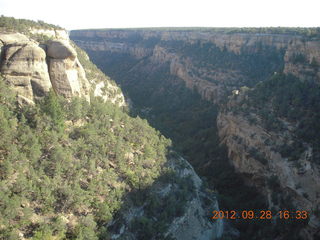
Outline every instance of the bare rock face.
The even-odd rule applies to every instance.
[[[83,69],[77,58],[76,52],[70,44],[66,41],[58,40],[53,41],[49,41],[47,44],[47,53],[49,68],[49,72],[51,81],[53,86],[57,93],[67,98],[71,98],[73,96],[81,96],[85,97],[89,100],[89,94],[86,90],[89,84],[87,80]],[[84,88],[84,91],[81,90]]]
[[[13,88],[18,94],[20,99],[23,99],[23,102],[32,102],[34,98],[42,97],[51,87],[51,83],[48,72],[48,68],[46,62],[46,52],[36,44],[31,41],[27,42],[25,37],[20,36],[20,34],[15,34],[14,36],[6,35],[0,35],[0,39],[6,44],[3,47],[1,61],[1,72],[7,81],[11,84]]]
[[[187,240],[195,239],[204,240],[217,239],[221,237],[224,231],[224,225],[222,220],[220,219],[211,222],[206,216],[209,208],[211,211],[215,210],[219,211],[218,201],[214,198],[201,190],[202,181],[195,172],[191,165],[183,158],[179,158],[178,161],[185,165],[183,169],[181,166],[176,166],[177,162],[173,162],[171,166],[181,177],[188,177],[192,180],[196,190],[192,199],[188,203],[185,213],[181,216],[174,219],[168,230],[167,234],[170,234],[177,239],[183,239]],[[204,199],[211,201],[211,207],[205,208],[203,203]]]
[[[207,216],[214,210],[220,211],[219,210],[218,202],[214,194],[205,192],[202,186],[202,181],[195,172],[191,165],[186,160],[178,156],[169,160],[168,163],[171,169],[176,173],[178,178],[188,178],[193,186],[193,191],[188,193],[189,195],[188,199],[185,204],[183,214],[176,216],[169,222],[169,226],[164,233],[164,237],[172,236],[175,239],[180,239],[191,240],[195,239],[200,240],[205,240],[220,239],[224,232],[224,223],[222,219],[220,219],[213,221]],[[111,233],[111,239],[133,239],[131,240],[140,239],[130,228],[136,217],[144,216],[148,206],[144,205],[137,208],[130,208],[122,214],[125,216],[121,222],[121,225],[117,227],[118,231]],[[161,201],[168,196],[174,196],[180,187],[175,184],[169,183],[158,182],[153,187],[153,192],[156,193],[156,197]],[[115,220],[108,225],[119,224],[116,219]],[[160,233],[154,233],[155,235]]]
[[[56,59],[64,59],[69,58],[74,60],[75,59],[77,55],[75,51],[72,47],[68,42],[69,41],[57,40],[52,40],[54,41],[49,41],[46,43],[47,47],[47,53],[48,57]]]
[[[179,31],[171,30],[167,31],[147,30],[96,30],[77,30],[71,32],[71,38],[80,46],[84,49],[96,52],[103,52],[115,54],[127,54],[139,61],[139,60],[148,58],[146,66],[140,66],[141,70],[149,71],[155,69],[163,64],[169,64],[171,74],[183,80],[188,88],[197,90],[200,95],[207,100],[219,104],[225,95],[231,93],[231,91],[245,85],[249,82],[264,80],[262,79],[252,79],[252,74],[247,74],[255,68],[249,65],[250,70],[246,72],[234,66],[238,64],[228,63],[228,60],[222,59],[227,64],[235,65],[227,68],[217,64],[213,66],[204,66],[193,57],[198,53],[191,53],[184,55],[183,50],[176,50],[182,47],[196,44],[205,45],[205,44],[212,45],[223,52],[221,56],[231,55],[238,56],[243,54],[247,56],[254,54],[263,58],[263,54],[267,55],[268,51],[264,50],[261,54],[261,48],[270,49],[280,56],[282,62],[284,61],[283,56],[285,52],[289,47],[290,42],[302,42],[302,37],[298,36],[281,34],[267,34],[233,33],[233,34],[205,31]],[[290,65],[290,61],[286,61],[285,65]],[[288,72],[294,71],[288,68]]]
[[[49,38],[55,39],[66,40],[68,41],[69,39],[68,34],[65,30],[59,29],[41,29],[31,28],[30,31],[31,34],[39,35],[43,35]]]
[[[225,112],[221,112],[218,117],[217,123],[220,137],[222,141],[228,148],[228,154],[230,159],[236,170],[245,176],[250,184],[255,185],[268,200],[270,209],[273,208],[280,210],[281,197],[287,199],[298,210],[304,210],[310,212],[310,219],[306,228],[302,230],[301,234],[304,239],[313,239],[312,235],[315,233],[320,226],[319,219],[314,213],[320,206],[320,170],[318,165],[312,161],[312,147],[305,143],[305,151],[301,153],[298,160],[291,161],[281,155],[280,151],[283,145],[291,141],[293,137],[291,130],[292,126],[288,126],[288,129],[278,132],[268,131],[257,124],[250,124],[246,117]]]
[[[61,39],[48,41],[44,44],[40,44],[24,35],[19,33],[0,33],[1,55],[0,70],[6,80],[17,93],[18,97],[20,103],[28,103],[33,104],[34,99],[45,96],[52,86],[57,93],[67,98],[74,96],[84,97],[89,101],[91,85],[87,79],[85,72],[77,57],[76,51],[69,43],[64,36],[60,34]]]
[[[285,66],[284,73],[290,73],[301,79],[308,79],[312,80],[316,79],[320,84],[320,45],[318,41],[303,41],[299,39],[294,40],[289,45],[285,55]]]
[[[26,44],[30,42],[30,39],[26,36],[22,34],[18,33],[0,33],[0,40],[4,45],[11,44]]]

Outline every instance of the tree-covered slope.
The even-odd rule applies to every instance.
[[[130,117],[120,109],[109,103],[104,103],[95,98],[90,105],[83,100],[76,98],[69,102],[59,98],[52,92],[40,103],[33,107],[26,109],[20,109],[15,106],[14,98],[1,78],[1,108],[0,112],[1,118],[0,130],[2,135],[0,150],[1,178],[1,196],[0,200],[1,210],[0,239],[18,239],[19,234],[27,238],[38,239],[96,239],[103,231],[102,226],[110,221],[115,211],[120,208],[124,193],[136,189],[143,189],[152,184],[154,180],[163,173],[163,165],[166,160],[167,148],[171,143],[149,126],[145,120]]]
[[[125,101],[121,89],[92,63],[86,53],[70,41],[64,30],[58,30],[53,26],[26,20],[1,17],[0,40],[1,51],[0,68],[0,143],[0,239],[43,240],[88,239],[193,239],[197,237],[208,240],[223,235],[223,221],[211,221],[209,215],[212,210],[219,210],[215,193],[206,191],[201,180],[187,162],[172,150],[171,141],[138,116],[132,117],[128,114]],[[29,101],[18,101],[26,89],[29,93],[22,98]],[[36,93],[47,82],[41,94]],[[78,86],[84,88],[79,92]]]
[[[151,124],[172,139],[174,145],[195,167],[199,174],[205,177],[220,193],[220,204],[223,209],[235,210],[250,209],[291,210],[305,210],[310,212],[308,219],[301,221],[282,221],[277,217],[271,221],[234,221],[241,233],[239,239],[312,239],[317,236],[319,227],[319,170],[318,165],[319,153],[318,130],[319,90],[320,68],[318,28],[293,29],[281,28],[258,29],[174,29],[75,30],[71,32],[71,38],[87,51],[89,55],[97,65],[119,83],[134,103],[136,112],[148,118]]]

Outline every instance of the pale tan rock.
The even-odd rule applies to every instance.
[[[76,59],[75,64],[76,69],[78,73],[78,78],[80,89],[80,96],[85,98],[88,101],[90,101],[90,92],[92,87],[88,79],[87,79],[85,71],[78,59]]]
[[[48,38],[53,39],[65,40],[68,41],[69,39],[67,31],[62,29],[61,30],[51,29],[42,29],[32,28],[29,30],[31,34],[35,34],[47,36]]]
[[[75,59],[77,55],[76,52],[72,46],[70,45],[68,41],[58,40],[52,40],[54,41],[49,41],[46,43],[47,47],[47,56],[56,59],[63,59],[70,58],[74,60]]]
[[[0,41],[0,61],[1,59],[2,50],[4,45],[1,41]]]
[[[69,58],[65,59],[49,59],[49,72],[52,84],[55,90],[58,94],[63,96],[67,98],[70,98],[74,96],[84,97],[89,101],[90,84],[86,78],[84,70],[78,60],[79,59],[72,59]]]
[[[1,72],[16,92],[20,95],[32,101],[36,98],[44,96],[48,92],[51,87],[51,84],[48,72],[48,68],[46,62],[46,55],[43,49],[38,46],[32,42],[29,42],[25,44],[18,45],[18,43],[6,45],[3,47],[3,51],[1,63]]]
[[[312,81],[315,79],[320,84],[320,46],[319,41],[302,41],[301,39],[297,39],[291,42],[288,46],[284,59],[285,60],[284,73],[291,74],[303,80],[308,79]],[[300,60],[296,61],[293,60],[299,55]]]
[[[26,36],[22,34],[18,33],[0,33],[0,40],[4,45],[11,44],[17,44],[17,43],[21,45],[24,44],[26,44],[30,42],[30,39]]]
[[[304,152],[300,154],[299,159],[290,162],[287,158],[282,157],[279,151],[284,144],[288,144],[294,137],[290,126],[285,130],[278,132],[268,131],[258,124],[250,124],[245,116],[235,115],[229,112],[223,112],[219,114],[217,121],[219,136],[223,144],[227,145],[229,158],[236,171],[247,177],[251,184],[255,185],[268,200],[269,208],[280,208],[272,199],[272,195],[277,195],[278,190],[273,189],[274,187],[268,183],[271,177],[276,176],[279,182],[279,189],[285,195],[290,197],[290,203],[298,210],[308,211],[314,217],[308,226],[305,230],[312,232],[319,227],[316,223],[320,221],[313,213],[320,205],[320,201],[319,197],[320,191],[320,174],[319,167],[312,160],[312,147],[305,143],[303,143],[306,147]],[[250,149],[255,149],[260,155],[264,157],[265,161],[261,161],[255,156],[251,154]]]
[[[75,96],[83,97],[90,102],[90,94],[93,84],[100,79],[93,79],[91,83],[87,78],[85,71],[78,59],[76,51],[70,44],[67,32],[64,30],[55,30],[33,29],[33,34],[42,34],[56,39],[48,41],[44,44],[40,44],[24,35],[19,33],[0,33],[0,46],[1,52],[0,71],[5,79],[16,93],[20,104],[33,104],[35,99],[45,96],[51,87],[59,94],[69,99]],[[107,89],[103,95],[109,96],[104,100],[114,102],[120,106],[124,105],[124,97],[116,85],[113,85],[106,81]]]
[[[55,90],[58,94],[68,98],[70,98],[75,95],[80,96],[80,85],[78,79],[78,73],[75,67],[75,61],[70,59],[50,59],[49,62],[49,71],[52,84]]]

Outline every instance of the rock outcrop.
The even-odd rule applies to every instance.
[[[308,228],[301,233],[307,239],[313,239],[312,235],[320,228],[320,221],[318,217],[313,214],[319,208],[320,200],[320,169],[318,165],[312,161],[312,147],[305,142],[305,149],[298,160],[291,161],[281,155],[281,150],[285,144],[291,141],[292,135],[290,131],[291,127],[289,125],[288,130],[279,133],[272,131],[268,131],[259,125],[250,123],[246,117],[226,112],[219,113],[217,122],[220,136],[222,143],[228,147],[228,152],[229,158],[236,170],[242,174],[247,180],[248,184],[255,186],[267,197],[270,209],[282,210],[281,206],[285,198],[296,209],[302,211],[308,211],[310,215],[310,220],[308,224]]]
[[[248,62],[251,66],[246,66],[251,69],[243,71],[243,65],[240,61],[246,61],[249,56],[259,58],[262,66],[269,64],[270,70],[269,75],[276,71],[281,71],[283,64],[285,73],[290,73],[299,76],[298,72],[306,76],[305,72],[310,72],[319,77],[319,46],[318,41],[307,41],[303,36],[284,34],[261,34],[239,33],[231,34],[206,31],[181,31],[133,30],[78,30],[76,31],[71,31],[71,38],[80,46],[84,49],[92,52],[119,54],[117,55],[126,54],[134,58],[138,61],[148,58],[150,62],[156,67],[169,63],[171,74],[177,76],[183,80],[188,88],[193,89],[197,89],[204,99],[218,103],[233,90],[245,85],[257,83],[267,77],[267,73],[261,74],[260,79],[258,73],[254,73],[255,69],[254,62]],[[196,43],[201,47],[208,45],[216,47],[224,61],[229,61],[225,56],[232,56],[239,59],[234,63],[230,63],[228,67],[221,66],[221,64],[209,65],[203,65],[202,60],[210,63],[211,59],[197,59],[196,53],[185,54],[184,46],[195,46]],[[294,60],[293,54],[300,54],[306,59],[306,63],[300,68]],[[172,48],[170,44],[175,44]],[[151,67],[146,66],[147,70]]]
[[[285,56],[285,65],[284,72],[292,74],[301,79],[307,79],[311,81],[317,80],[320,84],[320,46],[319,41],[310,41],[293,40],[288,46]]]
[[[186,160],[179,156],[176,156],[168,161],[168,167],[174,171],[177,177],[182,179],[186,178],[190,179],[193,186],[191,192],[188,192],[189,197],[185,204],[183,214],[180,216],[174,217],[170,223],[168,223],[169,226],[164,234],[165,237],[170,236],[176,239],[181,239],[190,240],[194,239],[205,240],[219,239],[224,234],[224,224],[222,218],[214,221],[210,219],[210,213],[215,210],[219,211],[218,203],[215,194],[204,191],[201,180],[192,167]],[[138,208],[131,208],[127,211],[123,212],[123,220],[122,224],[117,226],[118,231],[112,233],[111,239],[138,239],[130,227],[133,223],[135,218],[145,216],[147,206],[145,204]],[[156,194],[156,198],[161,201],[166,197],[171,195],[174,196],[181,186],[179,186],[170,182],[168,183],[159,182],[152,187],[152,192]],[[109,228],[116,224],[120,223],[116,220],[109,224]],[[153,236],[157,236],[158,233],[153,233]]]
[[[0,38],[4,45],[2,49],[1,58],[1,72],[6,79],[18,94],[19,101],[31,103],[35,99],[39,97],[43,97],[48,90],[52,87],[48,71],[48,67],[46,61],[46,53],[41,47],[34,42],[27,39],[27,37],[21,34],[1,34]]]
[[[100,96],[104,99],[118,104],[122,106],[125,105],[124,97],[116,85],[112,84],[106,79],[88,79],[86,76],[86,71],[81,64],[78,58],[75,48],[71,45],[66,31],[62,30],[51,30],[31,29],[30,34],[42,35],[52,39],[41,43],[21,33],[14,33],[0,32],[1,51],[0,68],[1,74],[17,93],[19,102],[33,104],[35,100],[44,96],[52,86],[56,93],[70,99],[71,97],[76,96],[83,97],[89,101],[90,99],[90,92],[95,92],[95,96]],[[107,90],[102,92],[95,88],[102,85],[112,85],[112,91],[110,94]],[[115,90],[118,94],[113,94]]]
[[[69,38],[68,34],[65,30],[57,29],[42,29],[32,28],[29,30],[30,34],[35,35],[43,35],[51,39],[54,39],[67,40],[68,42]]]
[[[89,99],[89,83],[85,75],[84,69],[82,67],[77,57],[77,53],[67,41],[57,40],[47,42],[47,56],[49,68],[49,73],[52,84],[56,92],[61,95],[67,98],[71,98],[73,96],[77,96],[84,97]]]
[[[196,91],[205,99],[219,106],[220,112],[217,120],[218,130],[221,142],[227,146],[230,162],[249,184],[258,187],[265,196],[271,208],[280,210],[280,202],[284,201],[298,210],[308,210],[311,214],[307,227],[302,229],[301,235],[306,239],[312,239],[320,227],[319,214],[320,184],[320,174],[319,165],[312,158],[312,145],[308,142],[300,141],[304,149],[294,162],[281,155],[282,147],[293,142],[296,137],[293,131],[298,126],[297,122],[290,122],[285,119],[279,119],[285,127],[280,133],[266,128],[258,121],[262,120],[253,113],[248,114],[256,120],[254,124],[246,114],[235,114],[226,107],[230,105],[238,106],[238,101],[231,96],[233,92],[239,98],[245,97],[241,91],[249,88],[243,86],[254,88],[261,82],[266,81],[278,72],[296,76],[303,82],[311,82],[318,86],[320,82],[320,50],[319,39],[300,34],[280,34],[231,33],[203,31],[165,30],[80,30],[71,32],[71,38],[82,47],[95,55],[98,48],[100,57],[111,53],[124,61],[131,56],[127,62],[127,68],[119,68],[123,71],[136,74],[143,73],[149,81],[147,73],[153,71],[159,74],[164,73],[175,77],[169,78],[166,83],[172,79],[172,85],[176,84],[175,79],[183,81],[186,87]],[[143,48],[146,54],[136,54],[128,49]],[[155,91],[164,91],[161,85],[157,90],[149,88]],[[135,84],[130,82],[127,86],[131,87]],[[110,68],[115,63],[111,60]],[[113,71],[120,70],[114,67]],[[270,109],[275,106],[266,106]],[[146,83],[139,80],[139,83]]]

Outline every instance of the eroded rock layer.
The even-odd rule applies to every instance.
[[[80,30],[71,32],[71,38],[88,52],[95,62],[107,72],[118,77],[119,81],[129,88],[134,88],[133,94],[145,96],[144,86],[148,86],[152,96],[164,91],[170,81],[172,86],[176,86],[178,78],[186,87],[199,93],[203,98],[217,105],[220,111],[216,122],[221,143],[227,146],[230,161],[237,171],[241,173],[248,184],[256,186],[266,198],[270,209],[279,210],[285,206],[289,206],[295,209],[309,211],[310,215],[307,226],[302,228],[300,234],[302,238],[311,240],[319,236],[319,201],[320,197],[319,186],[320,174],[317,136],[310,137],[319,127],[319,123],[315,121],[318,104],[320,77],[320,42],[318,38],[301,34],[234,33],[189,30]],[[258,99],[263,91],[255,92],[258,87],[264,86],[266,92],[274,86],[277,93],[273,98],[272,91],[264,96],[258,104],[249,99]],[[157,79],[161,79],[160,74],[165,80],[166,86],[156,88],[151,83]],[[283,73],[292,77],[292,85],[289,78],[279,77]],[[140,84],[141,91],[135,84]]]
[[[16,92],[20,103],[26,103],[33,104],[35,100],[44,96],[53,88],[56,93],[70,99],[74,96],[83,97],[89,101],[90,99],[90,92],[97,92],[96,87],[102,84],[113,86],[103,92],[99,92],[94,96],[100,96],[107,100],[109,100],[122,106],[125,104],[124,97],[117,86],[103,76],[98,77],[93,72],[97,70],[84,69],[78,58],[76,49],[69,40],[68,35],[65,30],[46,30],[36,29],[38,30],[31,29],[29,33],[44,36],[51,39],[41,43],[21,33],[4,32],[0,32],[1,52],[0,67],[0,71],[3,76]],[[93,77],[88,79],[85,72],[89,71]],[[89,62],[88,56],[85,61]],[[85,55],[85,53],[80,54]]]

